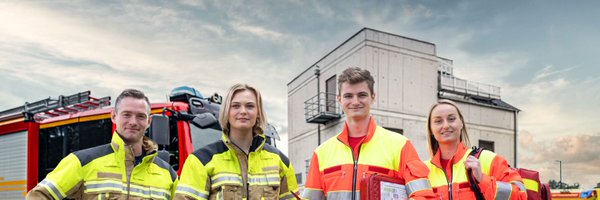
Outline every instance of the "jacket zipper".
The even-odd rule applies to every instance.
[[[249,199],[250,199],[249,192],[249,154],[246,154],[246,162],[247,176],[246,174],[247,179],[245,185],[246,183],[246,198]]]
[[[134,160],[132,161],[133,163],[133,167],[131,171],[128,175],[127,180],[127,197],[126,199],[128,200],[130,196],[130,187],[131,177],[133,172],[133,168],[135,168],[135,157],[134,155]],[[131,146],[129,146],[131,154],[132,153],[133,154],[134,150],[133,152],[133,147]],[[125,166],[126,174],[127,172],[127,166]]]
[[[447,173],[445,169],[445,167],[441,167],[437,165],[437,164],[432,161],[430,161],[434,166],[439,168],[443,171],[445,176],[444,177],[447,181],[449,188],[449,200],[450,200],[454,199],[452,197],[452,185],[449,179],[448,178]],[[448,162],[453,162],[451,161],[450,161]]]
[[[248,170],[249,164],[249,155],[250,151],[247,155],[245,151],[244,151],[236,144],[232,142],[230,143],[232,144],[240,150],[246,157],[246,167],[247,171],[246,180],[244,184],[245,184],[246,196],[247,199],[250,199],[249,194],[249,174]],[[240,168],[242,167],[242,163],[240,163]],[[243,179],[244,174],[241,174]]]
[[[359,144],[358,152],[356,157],[355,158],[354,152],[355,151],[351,148],[353,159],[353,164],[354,162],[353,169],[353,181],[352,196],[352,200],[355,200],[356,198],[356,185],[357,179],[358,173],[357,175],[358,163],[358,158],[360,153],[360,149],[362,145],[363,144]]]
[[[442,168],[442,172],[443,171],[449,187],[449,200],[452,200],[453,199],[452,184],[450,178],[449,180],[445,169],[446,168]],[[453,166],[452,168],[451,166],[451,172],[450,172],[452,175],[452,170]],[[449,162],[452,162],[452,161],[451,159]],[[454,165],[451,163],[452,166]]]

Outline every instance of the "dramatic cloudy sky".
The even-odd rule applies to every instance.
[[[90,90],[94,96],[114,96],[124,88],[139,88],[147,92],[152,101],[164,101],[169,90],[180,85],[193,86],[208,94],[215,92],[223,94],[232,83],[242,82],[254,85],[263,91],[269,118],[287,139],[287,82],[363,27],[368,27],[434,43],[439,56],[454,60],[454,73],[461,78],[501,86],[503,99],[522,110],[519,120],[519,166],[541,170],[543,181],[558,179],[558,160],[563,160],[563,180],[568,183],[579,182],[589,189],[600,181],[600,69],[599,65],[600,45],[600,24],[597,1],[466,1],[365,1],[206,1],[186,0],[178,1],[0,1],[0,110],[16,107],[27,101]]]

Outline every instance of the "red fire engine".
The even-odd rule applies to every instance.
[[[91,92],[87,91],[68,96],[60,96],[56,99],[49,98],[15,108],[0,112],[0,199],[23,199],[24,195],[48,174],[57,165],[60,160],[71,152],[108,143],[115,128],[110,118],[110,97],[96,98],[89,96]],[[159,156],[169,162],[175,170],[179,172],[188,154],[205,145],[221,139],[221,129],[217,121],[222,97],[216,94],[206,98],[198,91],[192,88],[184,86],[173,89],[167,103],[152,103],[151,108],[153,120],[151,126],[146,134],[159,144]],[[274,144],[274,140],[279,138],[276,132],[270,124],[266,134],[270,144]]]

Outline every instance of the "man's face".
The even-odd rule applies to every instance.
[[[342,108],[347,117],[355,120],[359,120],[370,117],[370,108],[375,98],[375,94],[371,94],[366,81],[363,82],[352,84],[345,82],[341,85],[340,96],[338,96],[338,100],[342,106]]]
[[[123,139],[127,144],[132,144],[141,141],[145,131],[149,127],[151,120],[149,116],[149,106],[144,99],[138,99],[130,97],[124,97],[119,103],[116,108],[111,114],[112,123],[116,124],[116,128],[117,132]]]

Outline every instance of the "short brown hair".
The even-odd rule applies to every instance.
[[[427,131],[428,133],[427,138],[429,145],[429,150],[431,158],[433,158],[433,157],[439,148],[439,143],[435,138],[431,130],[431,121],[432,113],[433,109],[440,105],[446,104],[451,106],[455,108],[456,109],[463,126],[460,135],[460,141],[464,143],[468,148],[470,145],[469,137],[468,137],[466,124],[463,116],[461,112],[456,103],[450,100],[444,99],[440,99],[439,101],[432,105],[432,106],[429,111],[429,113],[427,121]]]
[[[230,130],[229,117],[229,111],[231,108],[231,103],[236,93],[243,91],[248,90],[254,93],[256,97],[257,109],[257,118],[256,123],[253,128],[253,134],[263,134],[266,129],[267,120],[265,112],[263,108],[262,100],[260,92],[255,88],[246,84],[238,84],[240,83],[234,85],[230,88],[225,101],[222,106],[220,111],[219,118],[219,122],[225,134],[229,134]]]
[[[120,103],[124,98],[129,97],[136,99],[143,99],[147,103],[148,107],[149,110],[151,105],[149,101],[149,100],[145,94],[141,91],[136,89],[125,89],[117,98],[115,101],[115,111],[118,112],[118,110],[117,110]]]
[[[343,71],[341,75],[339,76],[338,81],[338,92],[341,96],[341,92],[342,84],[346,82],[350,84],[355,84],[360,83],[366,81],[372,96],[374,93],[374,78],[373,78],[368,70],[359,68],[357,67],[350,67]]]

